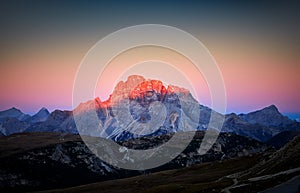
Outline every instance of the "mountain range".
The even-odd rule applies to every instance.
[[[107,101],[102,101],[98,98],[81,103],[72,111],[56,110],[50,113],[45,107],[32,116],[28,115],[15,108],[10,109],[0,112],[0,186],[1,192],[24,192],[45,190],[61,192],[98,192],[99,188],[108,192],[253,192],[257,192],[284,182],[299,174],[299,145],[300,123],[290,119],[280,113],[275,105],[271,105],[260,110],[246,114],[238,114],[234,113],[223,115],[197,102],[188,90],[171,85],[165,86],[158,80],[148,80],[140,76],[129,76],[126,82],[119,82]],[[131,149],[147,149],[156,147],[168,141],[177,132],[189,132],[196,128],[195,135],[187,147],[176,158],[165,164],[153,169],[136,171],[118,168],[101,160],[88,148],[79,135],[75,122],[77,117],[85,120],[81,134],[87,135],[95,141],[103,137],[113,140],[121,146]],[[209,123],[212,113],[225,120],[218,137],[206,154],[200,156],[199,149],[209,127]],[[91,112],[95,110],[98,120],[92,119]],[[100,129],[93,125],[100,124]],[[150,127],[158,127],[153,131]],[[147,133],[141,128],[146,128]],[[78,186],[68,189],[64,188]],[[97,183],[89,185],[84,184]]]
[[[212,111],[217,114],[222,115],[205,106],[199,104],[192,96],[188,90],[171,85],[165,86],[158,80],[147,80],[141,76],[134,75],[128,77],[127,81],[118,83],[109,99],[103,102],[98,98],[82,103],[72,111],[68,111],[56,110],[50,113],[46,108],[42,108],[39,112],[32,116],[22,113],[19,109],[13,108],[0,112],[0,135],[10,135],[14,133],[27,132],[57,132],[77,134],[78,132],[74,119],[74,114],[88,114],[91,109],[95,108],[98,116],[105,131],[99,131],[95,128],[89,128],[84,134],[109,138],[117,141],[146,136],[137,134],[138,128],[145,123],[147,123],[152,119],[157,121],[151,124],[159,128],[153,133],[147,133],[147,135],[158,135],[180,131],[186,129],[180,126],[180,121],[187,127],[195,127],[199,130],[206,130],[209,122]],[[260,110],[246,114],[238,114],[233,113],[224,115],[225,119],[221,132],[228,132],[251,138],[262,142],[266,142],[276,135],[282,132],[295,131],[300,131],[300,123],[285,116],[280,113],[274,104]],[[156,100],[165,106],[165,120],[160,120],[163,109],[152,105]],[[122,113],[127,111],[122,104],[128,102],[130,113]],[[124,131],[124,126],[120,127],[116,122],[121,122],[125,125],[126,131]],[[187,109],[183,109],[182,103],[188,104]],[[192,117],[199,112],[199,117]],[[290,132],[295,134],[297,132]]]
[[[50,115],[49,111],[45,108],[40,109],[35,115],[31,116],[20,111],[20,110],[13,107],[13,108],[3,111],[0,112],[0,132],[4,135],[9,135],[15,133],[25,132],[29,127],[37,123],[43,122],[47,120],[48,116]]]

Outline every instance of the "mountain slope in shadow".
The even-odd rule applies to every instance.
[[[0,138],[0,188],[6,192],[20,192],[38,190],[43,190],[57,188],[62,188],[96,182],[122,178],[173,169],[189,167],[197,164],[231,159],[245,156],[252,157],[256,157],[255,155],[270,149],[269,146],[255,140],[247,138],[230,133],[221,133],[212,148],[204,155],[199,155],[198,150],[204,135],[204,131],[199,131],[186,149],[174,159],[168,163],[159,167],[144,171],[138,171],[126,170],[114,167],[102,161],[97,157],[87,148],[78,135],[51,133],[39,132],[41,133],[28,133],[16,134]],[[152,136],[120,142],[120,144],[129,148],[137,149],[147,149],[150,147],[154,147],[171,138],[172,134],[167,134],[160,136]]]
[[[72,192],[76,193],[83,192],[98,192],[101,190],[108,193],[125,192],[144,192],[149,193],[170,192],[179,192],[183,193],[196,192],[243,192],[252,193],[266,190],[291,179],[298,179],[293,177],[300,175],[300,135],[277,152],[267,152],[263,154],[247,157],[243,157],[227,160],[201,164],[196,165],[182,169],[172,170],[117,180],[102,182],[70,188],[57,190],[46,191],[43,193],[52,192]],[[290,192],[297,192],[299,187],[295,186],[285,186],[285,191]],[[298,181],[294,180],[293,183],[298,183]],[[272,192],[272,189],[267,192]]]

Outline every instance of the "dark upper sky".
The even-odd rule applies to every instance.
[[[209,33],[220,29],[222,33],[253,33],[276,36],[277,38],[299,43],[298,36],[300,31],[299,18],[299,3],[296,1],[253,1],[246,2],[214,1],[204,3],[199,1],[139,1],[117,1],[113,0],[109,1],[37,1],[1,1],[0,11],[1,25],[1,42],[11,42],[23,40],[31,41],[40,38],[49,38],[54,36],[63,37],[70,35],[76,35],[80,36],[98,33],[100,31],[104,34],[111,31],[132,25],[147,23],[158,23],[175,26],[197,34],[198,32]]]

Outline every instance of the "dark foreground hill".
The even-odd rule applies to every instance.
[[[300,131],[284,131],[276,135],[269,140],[268,139],[267,144],[269,144],[276,148],[276,149],[280,149],[282,147],[290,141],[295,137],[299,135],[300,135]]]
[[[15,134],[5,137],[0,137],[0,188],[5,192],[19,192],[70,187],[103,181],[123,178],[173,169],[186,168],[201,163],[213,162],[235,158],[240,158],[245,161],[249,158],[249,163],[245,164],[248,167],[256,162],[256,155],[269,149],[269,146],[255,140],[229,133],[221,133],[212,148],[204,155],[199,155],[198,151],[205,132],[199,131],[186,149],[172,161],[166,164],[154,169],[143,171],[138,171],[126,170],[114,167],[102,161],[89,150],[78,135],[40,132],[41,133],[29,133]],[[156,146],[172,137],[170,134],[160,136],[144,137],[118,143],[129,148],[147,149]],[[233,168],[245,167],[243,162],[241,166],[233,164],[240,162],[238,160],[231,163],[229,168]],[[231,171],[225,164],[224,171]],[[248,158],[242,158],[240,157],[248,156]]]
[[[165,171],[152,174],[139,176],[123,179],[102,182],[65,189],[47,191],[43,192],[71,192],[75,193],[84,192],[99,192],[114,193],[118,192],[122,193],[131,192],[156,193],[162,192],[166,193],[179,192],[185,193],[194,192],[245,192],[252,193],[262,191],[269,193],[276,192],[284,192],[286,193],[299,191],[300,159],[300,137],[297,137],[277,152],[237,158],[221,161],[200,164],[181,169]],[[276,185],[281,184],[280,187]]]

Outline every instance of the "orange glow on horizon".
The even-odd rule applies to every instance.
[[[285,112],[299,112],[300,106],[300,76],[298,75],[300,71],[299,56],[294,54],[286,47],[280,47],[268,40],[259,40],[255,41],[242,37],[219,37],[214,34],[199,37],[204,43],[218,63],[224,79],[227,95],[229,112],[246,112],[273,104],[277,105],[280,111]],[[1,93],[0,98],[2,110],[13,107],[17,107],[26,112],[34,113],[42,107],[47,107],[51,112],[55,109],[72,109],[72,94],[73,84],[78,66],[85,54],[95,42],[88,41],[83,39],[73,39],[66,43],[56,42],[51,46],[41,48],[31,47],[27,50],[20,50],[16,49],[8,55],[0,58],[1,65],[0,74],[1,77],[0,86]],[[112,92],[113,87],[116,83],[112,80],[119,80],[120,77],[111,78],[115,74],[120,75],[124,73],[119,67],[125,63],[135,64],[146,58],[153,59],[153,56],[164,61],[168,61],[173,63],[174,57],[173,53],[169,55],[157,50],[148,51],[141,54],[136,50],[135,56],[127,59],[112,68],[107,68],[102,80],[100,80],[95,94],[100,97],[104,102]],[[187,69],[191,75],[188,77],[192,83],[198,82],[202,83],[195,86],[200,102],[210,103],[210,97],[206,83],[203,78],[198,76],[192,69]],[[177,58],[174,62],[178,64],[181,68],[185,67],[186,60]],[[107,79],[112,81],[103,81]]]

